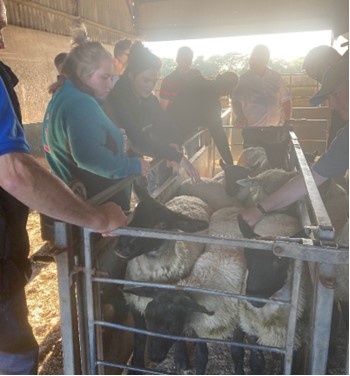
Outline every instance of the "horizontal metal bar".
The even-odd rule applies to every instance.
[[[340,264],[349,263],[349,254],[348,250],[343,249],[343,250],[331,247],[323,247],[311,245],[303,244],[298,244],[279,241],[280,240],[276,239],[275,244],[274,251],[273,251],[275,255],[283,257],[290,257],[296,259],[301,259],[307,261],[323,263],[328,264]]]
[[[116,235],[123,235],[139,237],[174,240],[181,240],[200,243],[221,245],[231,247],[247,248],[265,251],[274,251],[276,243],[281,247],[286,249],[277,256],[284,257],[299,258],[307,260],[311,260],[320,262],[335,263],[341,263],[348,262],[348,253],[341,251],[336,247],[327,247],[319,245],[314,245],[304,244],[303,238],[286,238],[277,237],[272,240],[233,239],[185,233],[181,233],[159,230],[158,231],[138,228],[122,227],[111,232]],[[309,256],[308,252],[315,253]],[[325,260],[327,254],[329,259]],[[300,251],[302,246],[303,252]],[[306,243],[309,239],[305,239]],[[290,251],[296,249],[294,252]]]
[[[204,338],[203,337],[199,338],[179,336],[167,335],[153,332],[119,324],[111,323],[99,320],[95,320],[93,324],[116,329],[126,330],[135,333],[142,334],[162,338],[170,338],[176,340],[186,341],[191,342],[210,343],[214,343],[245,348],[246,349],[254,349],[280,353],[285,353],[285,349],[277,347],[272,347],[268,346],[260,345],[247,344],[239,342],[222,340],[220,339]]]
[[[197,293],[203,293],[211,295],[227,297],[234,298],[241,300],[259,302],[270,304],[286,305],[290,303],[289,301],[260,298],[239,294],[214,290],[195,287],[174,285],[175,284],[166,284],[150,282],[136,281],[98,277],[93,277],[92,282],[132,286],[138,287],[143,286],[162,289],[180,291],[185,291]]]
[[[156,371],[152,369],[143,368],[139,367],[130,366],[125,364],[110,362],[98,360],[96,361],[96,365],[110,366],[111,367],[118,368],[135,371],[139,371],[138,375],[139,374],[145,373],[150,374],[161,375],[165,374],[169,374],[171,373]]]

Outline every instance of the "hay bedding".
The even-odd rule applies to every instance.
[[[63,374],[62,351],[60,328],[59,308],[56,267],[55,263],[45,264],[40,264],[34,263],[32,279],[26,289],[29,312],[29,321],[33,328],[35,336],[40,346],[39,361],[39,374],[44,375],[52,375]],[[215,345],[209,344],[209,360],[206,374],[234,374],[233,366],[228,347],[223,345]],[[338,338],[338,340],[330,360],[329,365],[328,374],[346,374],[343,366],[346,361],[346,347],[347,343],[346,328],[338,323],[336,338]],[[43,243],[41,238],[39,216],[37,212],[32,212],[29,217],[27,228],[29,234],[31,249],[31,255],[41,247]],[[275,354],[266,354],[266,374],[281,374],[280,361],[277,359],[282,356]],[[151,368],[167,373],[175,373],[173,358],[173,348],[166,360],[157,366],[153,365]],[[248,356],[246,356],[245,363],[245,372],[249,375]]]

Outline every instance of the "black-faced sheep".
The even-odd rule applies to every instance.
[[[125,236],[121,236],[117,253],[121,256],[129,259],[126,270],[126,280],[166,283],[173,283],[186,276],[190,273],[195,262],[204,250],[204,244],[181,241]],[[195,197],[181,196],[173,199],[164,205],[150,197],[147,192],[138,189],[137,194],[141,200],[134,212],[133,218],[128,227],[174,231],[195,232],[205,230],[208,226],[208,222],[211,211],[207,204]],[[127,293],[125,297],[130,308],[137,328],[145,329],[144,311],[150,299],[135,296]],[[135,348],[131,365],[143,367],[144,363],[144,354],[146,339],[144,335],[135,334]]]
[[[245,294],[263,298],[271,298],[289,301],[291,297],[292,271],[292,263],[290,259],[277,257],[272,252],[244,249],[247,266],[247,278],[245,284]],[[249,341],[263,345],[285,348],[289,310],[287,306],[274,303],[267,304],[242,301],[239,306],[240,324]],[[248,238],[258,238],[257,233],[267,236],[286,236],[299,237],[300,225],[296,219],[282,213],[268,214],[255,227],[254,231],[239,216],[239,223],[243,235]],[[307,322],[306,318],[309,310],[307,303],[311,299],[307,297],[311,288],[307,273],[307,268],[303,268],[297,313],[298,321],[294,341],[294,350],[299,349],[306,339],[306,329]],[[264,363],[261,351],[252,350],[251,361],[252,372],[256,374],[263,373]]]
[[[146,307],[145,314],[148,329],[164,334],[179,336],[187,336],[222,339],[229,339],[238,325],[238,308],[237,299],[201,293],[167,292],[156,291],[152,293],[153,299]],[[189,275],[178,282],[176,286],[197,287],[232,293],[240,293],[245,275],[245,263],[242,249],[207,244],[205,252],[199,257]],[[237,215],[240,209],[233,207],[220,209],[212,215],[208,232],[212,236],[233,238],[242,237],[237,224]],[[149,337],[150,358],[159,362],[165,358],[171,346],[175,341],[171,339],[160,339],[156,337]],[[207,344],[199,341],[196,345],[196,374],[204,374],[208,358]],[[185,353],[180,350],[184,348],[183,343],[177,342],[175,362],[178,373],[182,373],[189,367]],[[232,353],[234,361],[236,372],[243,373],[242,355],[235,348]],[[143,295],[144,290],[135,289],[134,293]]]

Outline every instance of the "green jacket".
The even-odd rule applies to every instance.
[[[88,198],[112,185],[118,179],[133,175],[139,175],[141,171],[141,163],[139,158],[131,158],[125,153],[124,138],[119,128],[115,126],[105,114],[100,105],[94,97],[77,89],[71,81],[67,80],[62,87],[55,94],[48,104],[43,123],[43,142],[46,158],[53,172],[70,186],[77,181],[83,183],[87,191]]]

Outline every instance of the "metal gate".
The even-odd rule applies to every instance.
[[[313,296],[311,318],[311,338],[306,372],[310,374],[326,374],[334,292],[334,268],[336,264],[348,263],[348,253],[340,249],[334,241],[334,230],[313,179],[295,133],[289,132],[298,164],[306,183],[310,205],[304,200],[299,203],[299,213],[303,227],[312,225],[310,238],[296,241],[289,241],[284,238],[277,238],[273,241],[226,239],[213,237],[131,228],[122,228],[115,231],[116,235],[126,235],[164,239],[171,239],[256,249],[274,252],[277,256],[293,258],[294,270],[292,293],[290,301],[272,300],[275,304],[287,305],[289,309],[286,346],[282,348],[263,346],[253,346],[242,343],[219,340],[182,337],[170,337],[179,340],[212,342],[249,348],[256,348],[284,354],[284,374],[291,374],[292,358],[302,266],[304,261],[308,263],[313,283]],[[65,374],[103,374],[105,365],[121,369],[133,369],[129,364],[106,361],[103,354],[102,328],[112,328],[161,337],[163,334],[138,330],[132,326],[116,324],[103,319],[101,312],[100,289],[101,285],[144,285],[171,290],[177,287],[172,285],[135,282],[122,279],[105,277],[101,274],[93,255],[108,242],[113,240],[103,239],[98,242],[93,240],[89,229],[75,229],[68,225],[55,222],[55,245],[63,251],[56,255],[58,275]],[[168,200],[174,193],[181,180],[178,176],[171,176],[156,193],[164,201]],[[213,154],[212,145],[197,140],[199,148],[192,160],[201,159],[205,156],[206,164],[212,163]],[[254,300],[267,302],[263,299],[211,290],[180,287],[184,291],[195,291],[222,296],[230,296],[240,300]],[[130,179],[126,179],[123,183],[110,188],[96,197],[92,201],[97,204],[107,200],[110,196],[130,183]],[[72,241],[79,231],[82,241],[78,246]],[[140,372],[159,374],[158,370],[134,369]],[[203,141],[203,131],[196,135]],[[311,223],[308,207],[314,217]],[[328,288],[323,284],[326,279]]]

